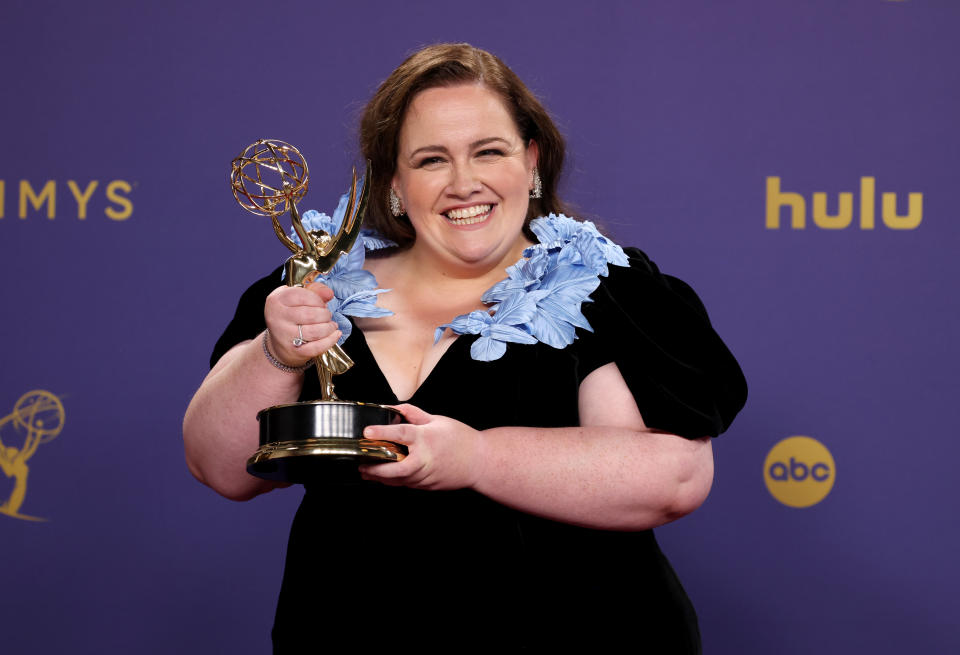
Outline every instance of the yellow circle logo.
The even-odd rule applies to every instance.
[[[812,506],[823,500],[830,492],[835,482],[836,470],[834,459],[828,449],[817,440],[806,436],[792,436],[777,443],[769,452],[764,463],[764,479],[768,489],[775,499],[788,506],[800,508]]]

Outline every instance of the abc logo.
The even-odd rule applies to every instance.
[[[815,505],[826,497],[834,485],[836,471],[834,459],[828,449],[817,440],[804,436],[793,436],[779,442],[769,452],[764,463],[764,480],[769,491],[778,501],[788,506],[800,508]]]

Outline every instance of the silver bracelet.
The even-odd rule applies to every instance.
[[[311,360],[301,366],[295,367],[289,366],[281,362],[273,356],[268,347],[268,341],[269,331],[267,328],[264,332],[262,343],[264,353],[269,362],[275,367],[285,372],[292,373],[300,373],[305,371],[314,365],[314,362]]]

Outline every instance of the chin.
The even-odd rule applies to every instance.
[[[452,258],[463,264],[472,265],[477,265],[482,264],[493,259],[497,259],[494,252],[489,249],[476,249],[478,250],[469,249],[465,250],[461,249],[452,252]]]
[[[492,244],[489,240],[473,239],[463,239],[447,244],[446,253],[449,258],[456,263],[469,265],[489,263],[493,263],[503,257],[504,249],[496,244]]]

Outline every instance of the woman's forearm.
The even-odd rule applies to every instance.
[[[246,473],[246,461],[255,451],[259,442],[256,415],[263,408],[296,401],[302,388],[304,374],[280,370],[267,359],[264,352],[264,332],[254,339],[236,345],[217,362],[192,400],[185,415],[183,428],[187,463],[192,473],[201,481],[228,498],[243,501],[280,485],[258,479]],[[320,282],[307,287],[285,286],[276,288],[268,295],[264,304],[264,320],[269,330],[269,348],[272,358],[293,367],[305,364],[331,347],[342,336],[325,303],[333,299],[333,292]],[[285,335],[278,340],[275,335]]]
[[[554,520],[594,528],[616,530],[640,530],[658,526],[690,513],[704,501],[712,484],[713,470],[712,447],[709,438],[690,440],[670,434],[626,428],[592,426],[588,427],[547,429],[506,427],[483,431],[475,489],[494,500],[519,510]]]
[[[397,406],[408,423],[366,427],[365,437],[407,444],[410,455],[401,462],[361,466],[362,477],[388,485],[440,490],[469,487],[504,505],[549,519],[592,528],[615,530],[642,530],[664,524],[696,509],[705,500],[713,480],[712,444],[708,437],[692,440],[647,428],[628,387],[612,362],[591,372],[581,384],[578,399],[579,427],[557,428],[505,427],[479,431],[449,417],[431,415],[410,404]]]
[[[246,500],[274,488],[276,484],[253,477],[246,472],[246,461],[255,451],[259,443],[257,413],[265,407],[297,400],[304,375],[281,371],[272,366],[262,352],[262,337],[239,344],[225,354],[208,375],[190,403],[183,422],[183,432],[187,465],[195,477],[221,494],[235,500]]]

